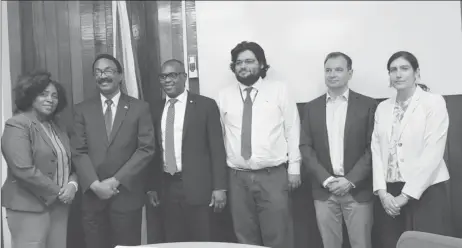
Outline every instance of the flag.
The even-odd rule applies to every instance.
[[[137,98],[142,99],[143,97],[137,58],[133,45],[133,33],[129,19],[126,1],[112,1],[113,25],[113,40],[114,48],[113,53],[114,57],[120,61],[123,67],[124,75],[122,82],[122,91],[130,96]]]

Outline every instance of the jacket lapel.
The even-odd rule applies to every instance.
[[[350,90],[349,95],[345,124],[344,131],[344,147],[346,148],[348,144],[350,144],[348,141],[348,137],[349,131],[356,119],[356,115],[358,107],[358,95],[354,91]]]
[[[96,133],[100,134],[102,136],[102,140],[104,140],[107,147],[108,143],[108,140],[105,123],[104,116],[101,99],[100,95],[98,95],[94,102],[94,107],[93,107],[88,111],[91,111],[91,114],[96,122],[96,125],[94,126]]]
[[[183,132],[182,139],[184,144],[184,142],[185,136],[188,130],[189,124],[192,117],[193,115],[194,117],[195,107],[195,95],[189,92],[188,91],[188,95],[186,105],[184,120],[183,127]]]
[[[125,118],[126,114],[129,109],[129,102],[125,94],[121,94],[117,108],[115,118],[113,122],[113,124],[109,140],[109,145],[111,144],[113,140]]]
[[[55,155],[57,155],[57,153],[54,147],[50,138],[46,132],[43,128],[42,124],[34,117],[28,115],[31,120],[36,132],[38,132],[42,138],[52,150]]]
[[[160,114],[156,124],[157,128],[156,130],[158,139],[157,140],[159,147],[161,151],[162,156],[163,158],[163,147],[162,142],[163,144],[162,127],[162,118],[165,107],[166,101],[167,100],[163,99],[160,104],[161,104]]]
[[[400,138],[406,126],[409,122],[414,111],[419,104],[421,90],[419,86],[417,86],[416,90],[413,95],[408,107],[404,115],[400,126],[399,133],[398,137]]]
[[[319,118],[321,125],[321,132],[322,138],[324,141],[325,147],[328,153],[330,148],[329,145],[328,135],[326,117],[326,104],[327,96],[325,93],[324,95],[320,100],[318,103],[318,107],[315,109],[319,109],[320,110],[319,114]]]

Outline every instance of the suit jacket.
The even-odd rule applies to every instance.
[[[370,145],[374,122],[374,116],[377,105],[376,100],[357,93],[350,90],[345,124],[344,139],[344,166],[345,178],[356,186],[349,191],[356,201],[363,202],[371,200],[372,196],[372,165]],[[303,161],[312,183],[313,197],[316,200],[326,200],[332,194],[321,185],[329,176],[334,176],[331,162],[326,121],[326,93],[305,105],[302,123],[302,132],[300,146]]]
[[[154,154],[154,131],[149,106],[146,102],[121,94],[117,108],[110,138],[107,137],[100,95],[76,105],[74,109],[74,132],[71,138],[72,156],[83,192],[82,205],[83,209],[103,208],[110,203],[110,208],[120,211],[129,211],[141,208],[145,201],[146,167]],[[107,200],[100,200],[89,187],[96,179],[101,181],[114,176],[120,182],[119,193]]]
[[[53,180],[57,169],[57,155],[50,139],[40,123],[32,113],[21,113],[12,117],[5,123],[5,127],[2,139],[2,151],[8,167],[7,177],[2,189],[2,206],[9,209],[21,211],[36,212],[41,212],[46,211],[48,207],[56,201],[60,188]],[[60,128],[56,124],[52,123],[53,126],[69,157],[69,162],[71,153],[67,134]],[[76,181],[75,173],[68,179],[71,181]]]
[[[215,101],[207,97],[188,92],[183,128],[182,153],[182,173],[183,189],[188,203],[194,205],[210,204],[212,190],[227,189],[227,175],[226,154],[224,145],[223,134],[218,107]],[[152,178],[163,174],[163,167],[164,163],[163,156],[161,123],[162,115],[165,104],[165,100],[156,103],[157,108],[156,112],[155,125],[157,141],[156,145],[159,149],[159,153],[153,161],[151,175]],[[155,184],[155,182],[161,182],[161,180],[151,180],[150,190],[154,190],[162,192],[162,184]]]
[[[446,108],[446,102],[442,96],[423,91],[419,86],[415,92],[402,119],[399,131],[399,139],[397,149],[397,154],[399,161],[399,170],[405,182],[406,182],[402,192],[418,200],[422,194],[429,186],[449,179],[449,173],[443,157],[445,149],[449,122],[448,112]],[[380,103],[375,114],[375,126],[372,138],[373,180],[374,192],[380,189],[386,189],[386,176],[388,164],[389,148],[391,140],[392,130],[392,124],[394,119],[393,112],[396,100],[395,96]]]

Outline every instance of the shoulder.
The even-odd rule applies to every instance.
[[[226,86],[220,90],[218,92],[218,99],[222,98],[229,95],[230,93],[234,91],[237,92],[238,86],[234,83],[233,83]]]
[[[326,101],[326,97],[325,95],[327,94],[323,94],[314,99],[310,101],[305,104],[305,109],[309,109],[314,107],[317,106],[322,105],[323,101]]]
[[[133,108],[142,109],[149,108],[149,104],[146,101],[139,99],[126,95],[124,95],[124,98],[126,102],[130,105],[130,108],[135,107]]]
[[[435,109],[433,110],[442,109],[446,109],[446,102],[443,96],[442,95],[424,91],[422,91],[421,94],[421,98],[422,102],[427,109]]]
[[[198,104],[210,106],[216,106],[217,104],[215,100],[209,97],[208,97],[201,95],[189,92],[188,93],[188,99],[191,99],[189,100],[195,102]]]
[[[100,101],[98,97],[92,97],[74,105],[74,109],[79,110],[83,110],[87,108],[91,108],[95,106],[93,105],[100,103]]]
[[[372,97],[366,96],[355,91],[350,90],[350,94],[357,97],[357,99],[361,101],[362,105],[365,105],[374,106],[378,104],[378,101]]]
[[[18,114],[17,114],[8,119],[5,124],[7,125],[25,127],[23,128],[28,128],[31,124],[32,123],[30,118],[25,114],[24,113],[20,113]]]

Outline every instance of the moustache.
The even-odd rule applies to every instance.
[[[114,81],[112,79],[108,78],[101,78],[103,79],[99,79],[97,83],[100,84],[104,83],[105,82],[111,83]]]

